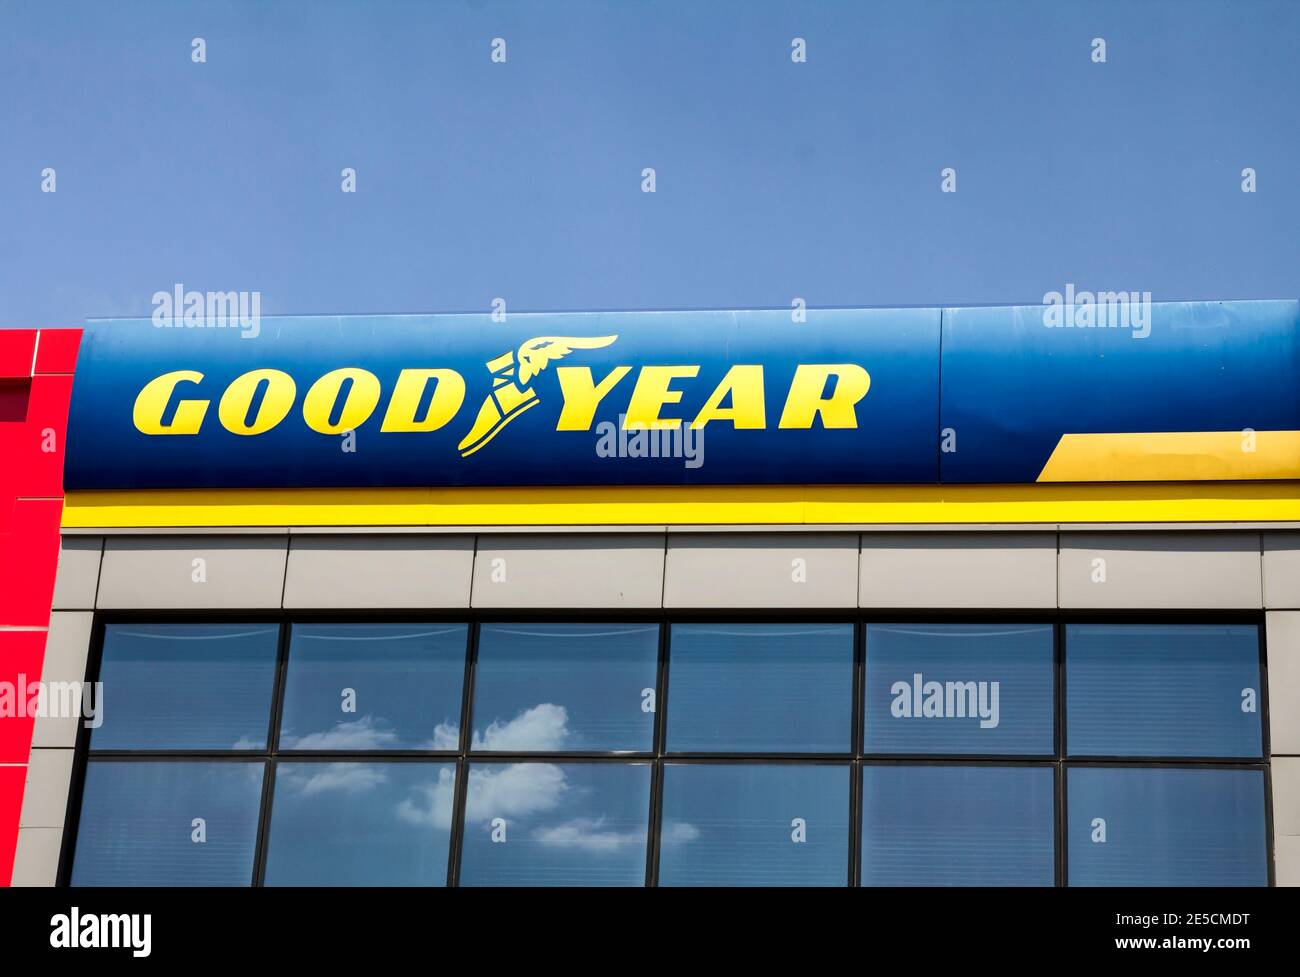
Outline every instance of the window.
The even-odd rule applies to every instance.
[[[1073,886],[1258,886],[1267,884],[1267,848],[1264,813],[1264,775],[1260,769],[1124,768],[1072,767],[1068,772],[1068,824],[1069,884]]]
[[[92,749],[226,750],[255,751],[266,749],[274,684],[279,628],[268,624],[221,625],[157,624],[149,625],[109,625],[105,632],[100,678],[111,697],[104,702],[102,725],[92,733]]]
[[[476,668],[472,748],[477,751],[526,752],[650,751],[654,741],[654,700],[658,667],[659,627],[654,624],[482,624]]]
[[[871,624],[866,628],[864,720],[866,754],[1051,755],[1054,751],[1054,666],[1053,627],[1041,624],[970,625],[966,624]]]
[[[849,624],[677,624],[671,629],[667,732],[667,748],[673,752],[734,753],[844,753],[850,749],[853,665],[853,626]]]
[[[455,791],[455,764],[422,762],[279,762],[276,767],[265,883],[269,885],[329,886],[333,885],[404,886],[440,886],[446,884]]]
[[[1054,880],[1054,777],[1052,768],[1044,766],[936,765],[867,765],[863,767],[861,884],[887,886],[1051,886]]]
[[[1250,625],[1211,625],[1091,624],[1066,627],[1067,750],[1071,756],[1198,757],[1260,757],[1262,752],[1260,705],[1261,678],[1257,627]]]
[[[343,751],[408,750],[457,751],[468,631],[465,624],[313,624],[292,626],[279,745],[281,750]]]
[[[559,886],[609,886],[644,885],[646,870],[651,765],[647,763],[572,763],[524,762],[508,764],[473,764],[469,772],[460,881],[462,885]]]
[[[832,886],[1265,885],[1270,871],[1260,633],[1256,623],[858,621],[418,621],[107,622],[100,631],[101,726],[88,732],[67,872],[73,885],[468,886]]]
[[[87,767],[82,800],[81,820],[71,882],[80,886],[247,886],[252,882],[264,764],[257,762],[137,762],[91,761]]]
[[[840,886],[846,885],[849,842],[849,766],[843,765],[797,763],[765,764],[669,763],[665,765],[659,877],[660,885],[750,886],[761,885]]]

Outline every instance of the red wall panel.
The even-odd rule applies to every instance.
[[[48,627],[58,553],[59,527],[62,505],[62,499],[20,499],[14,502],[8,534],[0,535],[0,626]]]
[[[28,703],[27,689],[28,683],[40,680],[47,632],[43,630],[29,631],[0,631],[0,683],[4,684],[0,696],[0,763],[26,763],[29,755],[35,718],[28,715],[26,707]]]
[[[0,766],[0,886],[6,886],[10,884],[27,769],[26,764],[19,766]]]
[[[81,329],[48,329],[40,331],[37,347],[35,371],[36,375],[65,374],[71,375],[74,371],[81,337]]]
[[[5,379],[30,377],[33,372],[34,352],[38,334],[36,330],[5,329],[0,331],[0,377]]]
[[[66,423],[73,379],[71,375],[37,376],[28,382],[25,417],[22,423],[0,423],[0,457],[6,459],[4,474],[0,476],[0,492],[12,492],[11,498],[58,498],[62,496],[62,477],[64,457],[63,435]]]
[[[34,720],[26,711],[26,682],[40,680],[58,556],[62,495],[63,444],[80,330],[0,330],[0,483],[0,819],[0,886],[10,883]]]

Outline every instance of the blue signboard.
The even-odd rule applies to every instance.
[[[1038,481],[1300,478],[1300,302],[1077,304],[1071,293],[1069,305],[958,309],[655,312],[361,317],[273,317],[230,329],[139,320],[97,320],[86,328],[74,385],[65,476],[66,489],[468,486],[1028,483]]]
[[[1176,432],[1223,432],[1228,461],[1261,462],[1271,447],[1264,433],[1300,431],[1300,303],[1289,301],[1152,303],[1144,315],[1095,307],[1089,319],[1066,307],[1055,318],[1043,307],[945,309],[942,340],[942,425],[956,432],[957,450],[941,453],[941,482],[1035,482],[1064,435],[1157,434]],[[1150,454],[1180,450],[1146,437],[1143,444]],[[1241,432],[1255,432],[1259,437],[1242,439]],[[1292,441],[1278,447],[1289,452]]]
[[[932,482],[937,478],[936,432],[940,315],[937,310],[820,311],[797,323],[787,311],[594,314],[512,314],[502,323],[487,315],[267,318],[257,330],[157,327],[149,320],[93,321],[83,340],[70,419],[66,488],[301,487]]]

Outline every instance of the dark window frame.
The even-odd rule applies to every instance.
[[[1071,766],[1259,769],[1263,772],[1267,886],[1275,885],[1266,629],[1264,611],[1105,611],[1058,609],[935,609],[792,611],[741,608],[696,610],[604,611],[567,607],[541,611],[533,609],[486,611],[473,609],[278,611],[215,610],[95,611],[86,680],[99,678],[106,626],[127,623],[276,623],[281,630],[266,752],[127,750],[89,751],[89,729],[79,726],[56,885],[70,885],[88,762],[204,761],[265,763],[252,886],[263,885],[276,762],[384,761],[403,762],[453,762],[457,774],[446,885],[456,887],[459,879],[469,763],[649,762],[651,773],[645,885],[657,885],[664,763],[804,763],[849,764],[849,886],[859,886],[864,765],[942,765],[1051,766],[1054,770],[1055,794],[1054,839],[1055,887],[1068,886],[1066,772]],[[1260,667],[1260,711],[1262,755],[1259,759],[1159,757],[1068,758],[1065,754],[1065,625],[1078,623],[1249,624],[1257,629]],[[904,755],[863,753],[866,625],[928,623],[1039,623],[1054,627],[1054,752],[1050,756],[946,754]],[[852,750],[844,753],[674,753],[664,750],[671,648],[670,623],[853,623]],[[660,627],[653,748],[650,752],[545,753],[470,752],[468,748],[480,623],[568,622],[653,623]],[[277,751],[291,623],[467,623],[466,673],[462,685],[461,740],[458,751]]]

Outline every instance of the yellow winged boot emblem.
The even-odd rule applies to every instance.
[[[538,337],[526,341],[515,351],[509,351],[487,362],[487,366],[493,377],[493,388],[483,402],[472,428],[457,446],[462,457],[467,457],[486,445],[508,423],[538,403],[537,393],[527,384],[551,362],[562,358],[576,349],[597,349],[611,344],[619,337],[612,335],[601,337]]]

